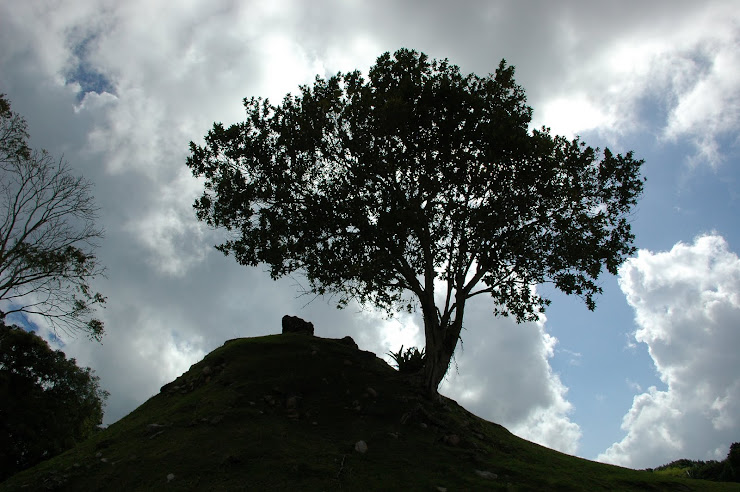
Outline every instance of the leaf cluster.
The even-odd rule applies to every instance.
[[[408,347],[404,353],[402,345],[397,353],[392,352],[392,351],[387,354],[393,359],[399,372],[408,374],[418,372],[424,367],[425,357],[425,351],[424,347],[420,352],[417,347]]]
[[[51,349],[46,341],[34,334],[16,326],[8,326],[0,320],[0,481],[17,472],[70,448],[96,432],[102,422],[104,402],[109,394],[100,388],[99,379],[91,369],[78,367],[75,359],[67,359],[62,351]]]
[[[228,240],[216,247],[244,265],[267,264],[274,279],[300,270],[308,277],[311,292],[338,294],[340,307],[353,299],[387,309],[410,308],[413,297],[433,306],[435,281],[447,286],[444,305],[436,308],[442,327],[470,296],[489,294],[499,307],[497,314],[514,314],[519,321],[535,319],[549,301],[538,296],[531,286],[549,281],[564,292],[582,297],[591,310],[600,288],[596,280],[604,269],[613,273],[634,248],[628,217],[642,190],[641,160],[585,146],[584,142],[551,135],[548,129],[529,131],[532,113],[522,88],[514,82],[514,69],[502,60],[495,72],[484,77],[463,74],[446,60],[429,60],[425,54],[404,49],[381,55],[365,79],[360,72],[340,73],[327,79],[317,77],[312,86],[301,86],[299,95],[288,94],[278,106],[259,98],[245,99],[246,120],[228,127],[216,122],[201,146],[191,142],[188,164],[195,176],[204,178],[204,194],[194,203],[198,219],[228,231]]]

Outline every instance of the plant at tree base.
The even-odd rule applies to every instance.
[[[514,69],[502,61],[493,75],[462,75],[458,67],[408,49],[381,55],[366,79],[357,71],[317,80],[276,105],[260,98],[244,99],[247,119],[227,128],[218,122],[206,136],[204,147],[191,143],[187,164],[195,176],[204,178],[204,193],[195,203],[197,218],[231,233],[217,248],[247,266],[267,264],[274,279],[299,271],[306,275],[311,293],[338,295],[339,308],[354,300],[388,310],[422,308],[425,339],[424,385],[433,394],[447,371],[461,333],[466,302],[477,295],[490,295],[497,305],[494,315],[514,315],[519,322],[537,319],[549,302],[532,287],[548,281],[564,293],[579,295],[592,310],[602,269],[612,273],[635,248],[628,218],[644,185],[639,170],[643,161],[586,146],[582,141],[551,135],[548,129],[529,131],[532,111],[526,104],[524,90],[514,82]],[[436,304],[438,285],[441,289],[441,303]]]
[[[411,347],[406,350],[406,352],[403,352],[403,344],[397,353],[389,352],[388,354],[395,362],[400,373],[412,373],[420,371],[424,365],[425,350],[423,348],[420,352],[417,347]]]

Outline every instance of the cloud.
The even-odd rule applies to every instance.
[[[613,144],[617,144],[627,135],[660,129],[655,136],[664,141],[674,142],[686,139],[697,149],[689,163],[716,166],[725,159],[720,150],[720,139],[736,136],[740,123],[740,63],[737,47],[740,43],[739,16],[734,2],[715,1],[673,8],[662,2],[654,2],[644,7],[655,10],[652,14],[642,8],[631,9],[639,17],[632,18],[625,12],[604,13],[601,5],[577,11],[566,9],[561,25],[570,34],[572,51],[579,56],[570,58],[562,77],[547,80],[552,84],[547,98],[535,107],[535,126],[548,125],[557,133],[568,135],[596,132]],[[584,27],[597,8],[600,19],[589,24],[598,27],[599,33]]]
[[[210,249],[219,237],[196,222],[191,206],[199,187],[184,167],[189,140],[199,140],[215,120],[228,124],[243,119],[242,97],[265,96],[278,100],[315,76],[356,69],[366,72],[380,52],[406,46],[459,64],[464,72],[489,73],[502,57],[517,66],[517,80],[524,86],[539,122],[560,133],[597,132],[615,140],[645,130],[666,141],[694,141],[699,162],[722,162],[717,143],[737,127],[737,15],[734,1],[661,0],[607,5],[574,1],[539,3],[471,1],[463,8],[449,2],[236,2],[229,0],[190,1],[177,7],[151,0],[62,0],[46,4],[0,0],[0,87],[29,120],[33,141],[68,159],[79,172],[96,183],[95,191],[107,237],[99,253],[109,275],[94,286],[111,300],[103,315],[109,333],[101,347],[67,339],[68,352],[96,370],[111,393],[106,422],[122,416],[227,338],[278,332],[282,314],[296,314],[315,322],[319,336],[353,336],[362,347],[381,355],[398,347],[422,344],[420,318],[406,315],[388,322],[382,315],[354,306],[339,312],[322,300],[295,299],[297,278],[274,282],[259,268],[245,269]],[[500,422],[521,435],[569,452],[576,451],[581,430],[571,419],[566,387],[549,365],[556,342],[542,323],[518,325],[493,317],[485,303],[476,313],[466,313],[465,349],[458,353],[459,374],[453,371],[443,390],[488,419]],[[726,393],[718,392],[709,407],[717,426],[732,429],[733,392],[731,384]],[[662,397],[657,391],[641,408]]]
[[[670,251],[655,253],[641,249],[637,256],[627,261],[620,271],[619,283],[635,313],[635,320],[639,328],[635,333],[636,340],[647,345],[661,379],[668,389],[660,390],[653,386],[648,391],[635,396],[632,407],[624,417],[622,428],[628,434],[599,456],[599,460],[631,467],[654,467],[680,458],[703,459],[722,459],[732,442],[740,440],[740,359],[736,356],[740,342],[740,261],[722,237],[715,235],[696,237],[693,244],[678,243]]]
[[[505,426],[514,433],[529,440],[572,454],[577,453],[581,432],[580,427],[569,419],[573,409],[566,397],[568,390],[551,368],[548,360],[553,357],[557,339],[546,333],[544,316],[539,323],[518,323],[508,318],[493,318],[493,301],[473,299],[466,307],[462,346],[458,346],[455,360],[439,392],[451,397],[477,415]]]

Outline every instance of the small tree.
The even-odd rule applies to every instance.
[[[82,178],[73,176],[66,162],[55,159],[44,151],[32,151],[27,144],[28,136],[26,123],[22,117],[11,111],[9,102],[0,94],[0,302],[0,319],[11,313],[39,314],[45,316],[55,330],[59,328],[67,332],[84,331],[92,338],[99,340],[104,332],[101,320],[91,318],[96,305],[105,303],[105,298],[101,294],[92,292],[88,283],[103,272],[93,252],[96,240],[102,238],[102,231],[94,226],[97,209],[90,193],[92,184]]]
[[[484,77],[465,75],[447,61],[431,61],[423,54],[404,49],[379,56],[366,81],[357,71],[315,81],[313,87],[301,86],[299,96],[288,95],[277,107],[262,99],[244,99],[247,120],[226,128],[217,122],[200,147],[191,142],[188,164],[195,176],[206,178],[204,195],[194,203],[198,218],[232,233],[218,249],[245,265],[267,264],[274,279],[298,270],[305,273],[312,292],[338,294],[340,308],[353,299],[389,310],[411,307],[415,298],[422,310],[425,334],[424,385],[433,394],[447,371],[461,332],[467,300],[486,293],[494,298],[497,316],[513,314],[518,321],[535,320],[550,300],[540,297],[532,287],[548,281],[565,293],[581,296],[590,310],[594,308],[594,295],[602,291],[596,282],[604,267],[612,274],[634,249],[628,217],[644,184],[638,172],[643,161],[588,147],[580,141],[551,135],[548,129],[529,131],[532,109],[526,105],[524,90],[514,82],[514,69],[502,61],[494,74]]]
[[[96,432],[103,419],[103,404],[109,393],[100,389],[98,378],[91,369],[77,367],[75,359],[66,359],[64,352],[52,350],[46,342],[35,334],[14,326],[7,326],[0,320],[0,482],[15,473],[62,452],[80,442]]]

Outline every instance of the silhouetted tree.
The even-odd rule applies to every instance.
[[[519,322],[536,319],[549,301],[538,295],[533,286],[550,281],[564,293],[581,295],[589,309],[594,309],[594,295],[602,291],[596,282],[603,269],[613,273],[634,248],[628,217],[644,184],[639,172],[642,161],[585,146],[581,141],[551,135],[548,129],[529,131],[532,109],[526,105],[524,90],[514,82],[514,69],[503,61],[490,76],[465,75],[447,61],[429,61],[426,55],[404,49],[379,56],[366,81],[358,71],[337,75],[326,80],[317,77],[312,87],[302,85],[298,96],[287,95],[277,107],[259,98],[244,99],[247,120],[226,128],[218,122],[206,136],[204,147],[191,143],[188,164],[195,176],[204,178],[205,193],[194,203],[198,218],[232,233],[218,249],[245,265],[268,264],[273,279],[298,271],[305,273],[311,293],[338,294],[340,308],[353,299],[388,310],[412,308],[414,298],[421,306],[425,331],[424,385],[434,394],[448,368],[462,329],[466,301],[486,293],[497,303],[496,315],[513,314]]]
[[[43,314],[54,329],[60,328],[67,332],[84,331],[92,338],[99,340],[104,332],[101,320],[91,318],[95,305],[105,303],[103,295],[91,291],[89,282],[103,272],[93,252],[96,240],[102,237],[102,231],[94,226],[97,210],[90,192],[91,184],[80,177],[73,176],[64,160],[56,160],[44,151],[32,151],[27,144],[28,136],[26,121],[11,110],[9,101],[0,93],[0,302],[0,319],[11,313]]]
[[[99,388],[99,379],[91,369],[77,367],[75,359],[67,359],[62,351],[53,351],[45,340],[16,326],[8,326],[0,320],[0,481],[19,471],[52,457],[82,441],[94,433],[102,422],[104,401],[109,394]]]

